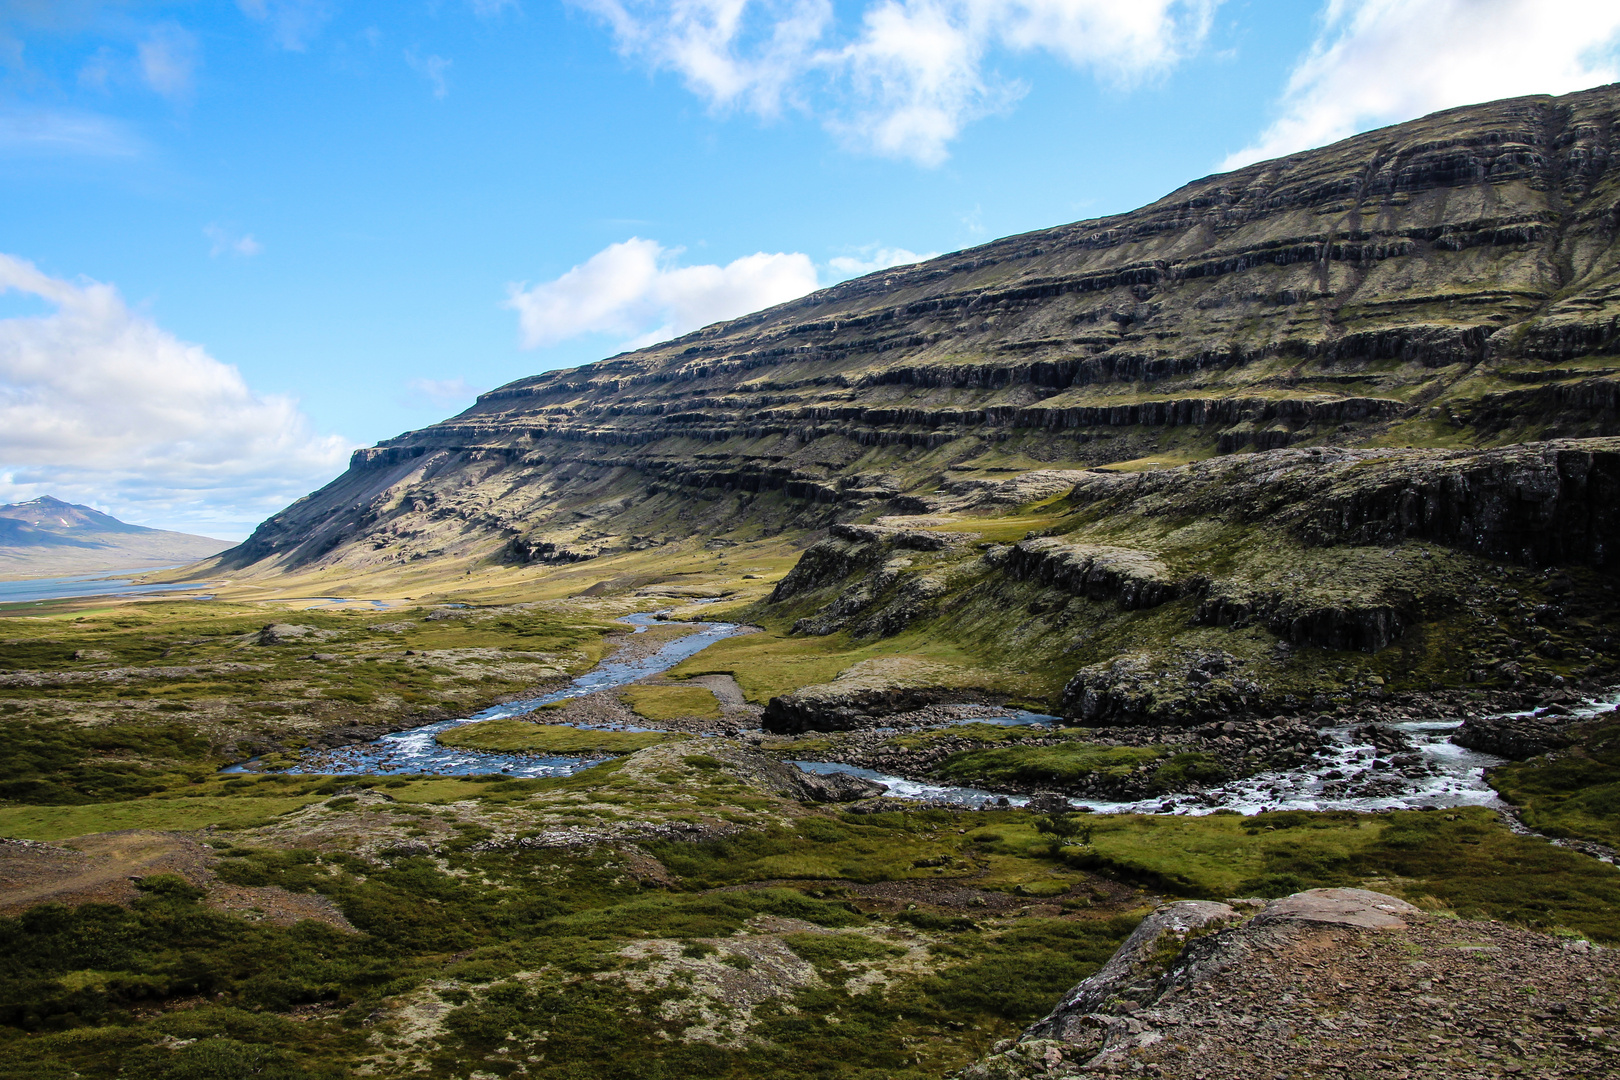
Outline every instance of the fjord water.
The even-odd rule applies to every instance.
[[[100,596],[128,596],[191,590],[208,587],[208,583],[194,582],[155,584],[141,584],[128,577],[110,577],[104,572],[58,577],[0,581],[0,604]],[[172,569],[166,567],[149,569]]]

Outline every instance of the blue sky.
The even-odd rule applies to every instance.
[[[1198,176],[1457,104],[1528,92],[1565,92],[1616,79],[1620,5],[1579,0],[770,0],[399,0],[381,4],[345,0],[0,0],[0,501],[50,494],[103,507],[130,521],[230,537],[341,471],[349,450],[459,412],[476,392],[546,368],[579,364],[891,263],[1143,204]]]

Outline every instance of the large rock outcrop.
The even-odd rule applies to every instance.
[[[1435,918],[1394,897],[1359,889],[1316,889],[1274,901],[1178,902],[1151,915],[1103,969],[1074,988],[1049,1015],[959,1074],[959,1080],[1056,1080],[1114,1074],[1212,1080],[1245,1080],[1265,1076],[1405,1076],[1429,1080],[1472,1075],[1597,1076],[1613,1072],[1609,1030],[1616,1007],[1589,988],[1610,983],[1620,972],[1615,951],[1506,924]]]

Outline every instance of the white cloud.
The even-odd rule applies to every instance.
[[[982,72],[984,55],[989,43],[982,27],[952,17],[953,12],[933,0],[888,0],[866,11],[863,36],[843,51],[859,102],[851,116],[834,118],[829,126],[857,145],[864,142],[885,156],[910,158],[926,165],[937,165],[947,157],[946,146],[967,122],[1012,103],[1024,93],[1022,85],[1000,81]],[[973,4],[958,10],[976,23]]]
[[[677,74],[714,108],[745,108],[769,119],[787,106],[808,109],[850,144],[884,155],[937,165],[966,122],[1011,105],[1025,88],[998,76],[991,66],[993,51],[1046,51],[1076,67],[1087,68],[1112,85],[1125,86],[1168,70],[1204,40],[1216,0],[865,0],[857,26],[842,34],[829,0],[574,0],[606,20],[622,52]]]
[[[829,259],[827,265],[837,280],[871,273],[897,266],[914,264],[937,256],[937,252],[918,254],[899,248],[883,248],[877,245],[870,245],[861,249],[858,256],[840,256]]]
[[[1292,72],[1280,104],[1280,115],[1252,145],[1229,156],[1221,167],[1226,169],[1330,143],[1360,131],[1450,107],[1527,94],[1559,94],[1591,87],[1620,78],[1614,47],[1620,30],[1620,5],[1611,0],[1328,0],[1318,36]]]
[[[741,104],[765,117],[777,114],[789,84],[815,66],[820,41],[833,19],[830,0],[575,0],[608,22],[623,53],[642,57],[656,68],[679,72],[689,88],[718,108]]]
[[[177,25],[155,27],[137,47],[137,61],[142,78],[153,91],[172,100],[185,99],[192,91],[193,75],[197,60],[198,45],[195,37]]]
[[[203,229],[204,235],[211,241],[210,256],[215,257],[228,253],[244,257],[251,257],[260,253],[263,249],[262,245],[250,234],[237,235],[216,224],[210,224]]]
[[[675,266],[680,249],[666,249],[656,241],[633,238],[606,248],[553,281],[532,286],[511,284],[506,306],[518,312],[525,347],[550,345],[584,334],[601,333],[619,336],[632,349],[667,339],[703,326],[791,300],[814,290],[818,284],[814,263],[803,253],[756,253],[722,265]]]
[[[48,276],[24,260],[0,254],[0,289],[31,294],[56,308],[48,315],[0,319],[0,499],[48,493],[122,507],[146,507],[140,520],[166,519],[175,527],[239,531],[339,472],[352,445],[337,435],[316,435],[292,398],[254,393],[235,368],[215,360],[200,346],[183,342],[126,304],[114,286],[83,279],[73,282]]]
[[[270,31],[272,39],[279,47],[291,51],[304,51],[332,15],[331,7],[323,0],[237,0],[238,7],[248,17],[266,24]]]
[[[412,50],[405,50],[403,56],[410,67],[429,80],[433,88],[433,96],[437,99],[446,98],[448,91],[446,73],[454,61],[433,54],[421,59]]]

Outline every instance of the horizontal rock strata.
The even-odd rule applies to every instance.
[[[1400,427],[1461,445],[1488,434],[1595,436],[1620,432],[1613,365],[1595,363],[1620,351],[1613,170],[1620,90],[1608,87],[1562,97],[1526,97],[1454,110],[1193,183],[1136,212],[1046,229],[857,279],[780,306],[581,368],[545,373],[493,390],[460,416],[358,452],[344,477],[267,521],[224,561],[227,567],[365,566],[465,551],[502,552],[512,560],[565,563],[668,541],[670,491],[732,502],[686,519],[685,536],[752,513],[740,496],[774,491],[801,505],[777,527],[818,527],[879,502],[945,496],[940,469],[1004,452],[1081,466],[1141,457],[1174,442],[1225,451],[1365,443]],[[1565,491],[1613,482],[1610,465],[1562,457],[1548,465],[1561,486],[1552,506],[1515,477],[1460,471],[1449,481],[1345,492],[1310,529],[1344,534],[1361,517],[1384,522],[1397,502],[1403,535],[1423,535],[1512,559],[1605,561],[1604,520],[1564,514]],[[1517,505],[1528,500],[1552,515],[1526,527]]]

